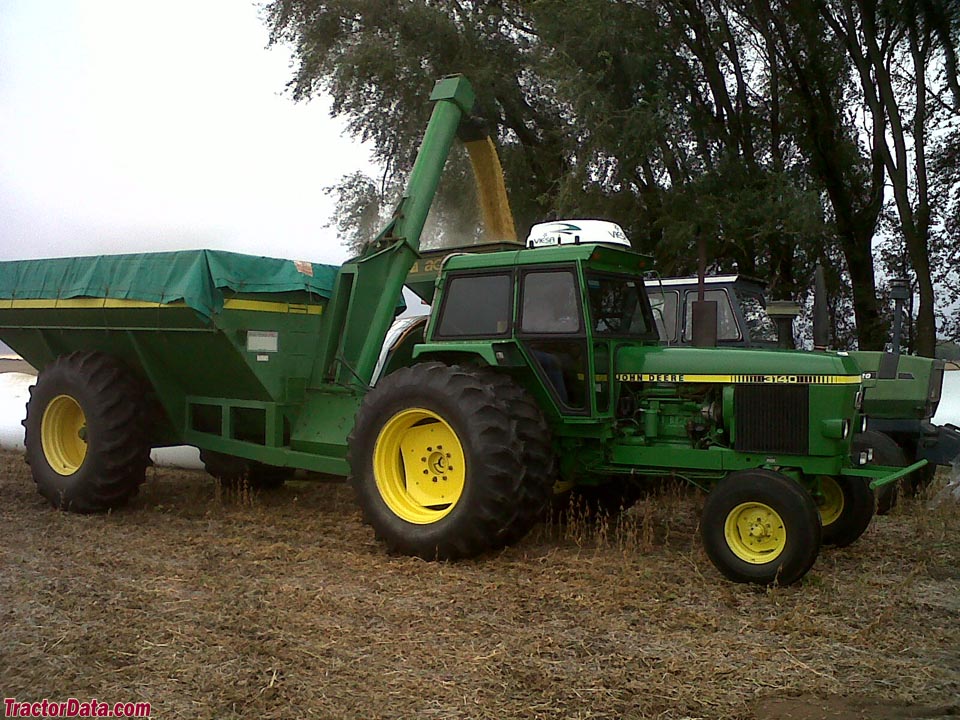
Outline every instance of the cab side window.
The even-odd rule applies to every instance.
[[[447,281],[440,317],[435,335],[445,337],[494,337],[508,334],[510,326],[512,288],[512,277],[509,272],[495,274],[451,276]]]
[[[721,341],[735,341],[741,339],[735,315],[728,295],[726,290],[705,290],[704,297],[705,301],[716,301],[718,305],[718,331],[717,338]],[[698,299],[698,291],[690,291],[686,293],[685,306],[684,341],[688,342],[692,340],[692,303]]]
[[[520,324],[522,332],[530,334],[567,334],[579,332],[581,328],[577,294],[577,285],[573,273],[569,271],[556,271],[554,272],[533,272],[525,274]]]

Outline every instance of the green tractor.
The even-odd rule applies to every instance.
[[[929,464],[900,483],[887,485],[878,494],[878,512],[885,513],[895,504],[898,490],[914,491],[929,482],[937,466],[951,466],[960,456],[960,428],[950,424],[938,426],[932,422],[941,398],[945,361],[900,353],[900,331],[903,301],[908,297],[905,283],[893,281],[892,296],[895,301],[894,330],[890,351],[849,351],[863,375],[863,411],[869,418],[869,428],[854,437],[855,447],[872,451],[875,461],[890,466],[904,466],[925,458]],[[772,348],[793,348],[792,320],[800,310],[794,303],[767,300],[764,282],[736,274],[705,277],[705,298],[718,303],[718,345],[722,347]],[[699,295],[698,277],[647,279],[646,286],[654,305],[662,340],[669,345],[687,345],[691,343],[692,307]],[[826,319],[822,315],[815,319],[816,347],[824,347]],[[824,293],[821,281],[818,285],[816,307],[821,308]]]
[[[395,218],[362,255],[337,269],[208,251],[0,263],[0,337],[41,371],[25,419],[27,456],[39,492],[58,508],[92,513],[118,507],[138,492],[151,446],[194,444],[225,473],[282,482],[282,468],[299,468],[350,476],[365,519],[390,550],[433,560],[470,557],[515,543],[541,518],[558,482],[598,497],[609,488],[640,487],[667,474],[685,479],[708,493],[699,528],[706,552],[721,574],[737,582],[790,584],[813,566],[822,544],[848,545],[864,533],[874,511],[872,486],[893,482],[927,462],[904,468],[867,466],[868,452],[853,452],[851,436],[863,426],[861,370],[846,354],[663,346],[642,277],[650,263],[609,234],[596,243],[573,232],[546,233],[529,248],[510,243],[498,252],[449,254],[432,266],[436,281],[408,280],[433,306],[424,331],[408,327],[383,350],[408,273],[421,261],[418,241],[447,157],[458,132],[487,168],[497,167],[492,144],[467,120],[475,98],[466,79],[450,76],[433,88],[434,111]]]

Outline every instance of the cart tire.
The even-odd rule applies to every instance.
[[[206,472],[214,477],[224,486],[230,489],[240,489],[246,484],[250,489],[261,490],[279,489],[295,472],[295,468],[275,466],[214,451],[201,449],[200,458],[204,465]]]
[[[733,472],[719,482],[709,494],[703,510],[700,529],[703,543],[710,560],[725,577],[736,582],[789,585],[803,577],[816,560],[821,542],[820,518],[813,498],[805,488],[780,473],[763,469],[754,469]]]
[[[900,446],[890,436],[878,431],[868,430],[855,436],[853,446],[855,455],[866,448],[872,448],[874,452],[873,460],[867,464],[895,467],[906,467],[908,463],[906,454]],[[880,487],[874,493],[876,497],[876,514],[885,515],[896,505],[903,488],[909,486],[912,481],[910,475],[896,482]]]
[[[41,372],[36,383],[30,390],[25,426],[26,458],[39,493],[56,508],[83,513],[102,512],[120,507],[136,494],[145,477],[145,471],[149,462],[151,419],[141,382],[118,360],[99,352],[76,352],[58,358]]]
[[[469,557],[502,547],[523,535],[536,520],[528,506],[541,492],[526,486],[538,476],[525,473],[523,446],[509,404],[477,369],[430,362],[402,368],[381,379],[363,400],[347,445],[353,484],[365,520],[392,552],[440,560]]]
[[[865,532],[873,517],[876,500],[874,493],[869,486],[869,482],[863,478],[847,476],[821,476],[821,484],[825,502],[819,508],[822,527],[822,544],[845,547],[853,543]]]

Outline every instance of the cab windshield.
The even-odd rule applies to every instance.
[[[655,333],[649,305],[645,300],[643,281],[634,277],[593,274],[587,274],[587,285],[592,321],[593,334],[598,336],[641,337],[649,338]]]
[[[767,312],[763,298],[759,293],[747,292],[735,287],[735,292],[740,304],[746,326],[745,330],[751,341],[757,343],[777,343],[778,339],[777,325]]]

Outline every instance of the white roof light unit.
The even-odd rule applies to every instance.
[[[614,244],[630,247],[630,243],[621,227],[613,222],[598,220],[563,220],[537,224],[532,227],[525,245],[529,248],[596,243]]]

